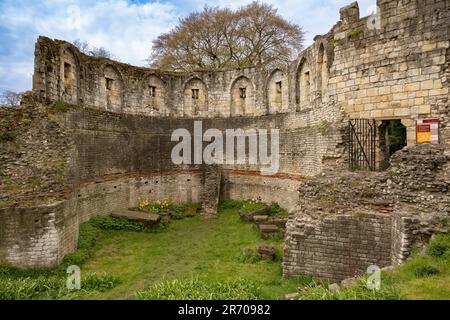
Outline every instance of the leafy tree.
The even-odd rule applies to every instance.
[[[275,67],[286,63],[296,56],[301,49],[304,36],[302,28],[283,19],[272,5],[254,2],[235,11],[228,9],[206,7],[200,12],[193,13],[184,19],[180,19],[179,24],[170,31],[159,36],[153,43],[152,53],[149,60],[151,66],[163,69],[182,71],[188,71],[200,69],[207,70],[219,70],[229,68],[256,67]]]

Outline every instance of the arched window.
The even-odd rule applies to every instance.
[[[123,93],[123,83],[122,78],[119,72],[112,66],[106,66],[103,72],[103,76],[100,80],[100,91],[103,97],[103,106],[106,110],[113,111],[121,111],[123,101],[122,97]]]
[[[198,115],[207,112],[208,110],[207,87],[201,79],[197,78],[193,78],[185,84],[184,91],[184,114],[190,116]]]
[[[254,114],[255,112],[254,91],[252,82],[248,78],[244,76],[239,76],[233,83],[231,87],[231,115],[237,115]]]
[[[305,108],[310,105],[311,78],[310,68],[307,60],[303,58],[298,68],[297,77],[297,102],[301,109]]]
[[[150,74],[143,82],[142,94],[143,100],[142,98],[143,107],[149,112],[158,112],[163,113],[166,111],[164,98],[166,93],[165,86],[162,80],[156,76]]]
[[[317,69],[318,79],[318,92],[320,92],[323,101],[327,100],[328,90],[328,77],[327,56],[325,50],[325,48],[323,44],[321,44],[319,49],[318,56],[318,65]]]
[[[267,92],[268,101],[269,109],[269,113],[275,113],[280,111],[288,105],[288,93],[287,80],[284,75],[284,74],[281,70],[277,69],[277,70],[273,71],[268,81]]]

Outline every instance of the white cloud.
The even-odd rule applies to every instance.
[[[177,23],[178,19],[192,11],[201,9],[205,4],[216,7],[219,3],[211,0],[182,0],[156,1],[148,3],[129,2],[125,0],[103,0],[99,1],[83,0],[64,0],[24,1],[2,0],[0,4],[0,42],[4,48],[0,48],[0,87],[21,91],[30,89],[33,70],[34,44],[39,35],[70,41],[81,39],[86,41],[92,46],[99,47],[103,46],[113,54],[115,58],[127,63],[143,66],[150,53],[152,42],[159,34],[166,32]],[[315,35],[325,33],[339,20],[339,8],[352,2],[351,0],[265,0],[278,8],[280,13],[290,21],[301,25],[307,33],[306,45],[310,44]],[[250,0],[225,0],[220,2],[221,6],[237,8],[252,1]],[[360,0],[361,16],[368,15],[367,8],[375,4],[376,0]]]

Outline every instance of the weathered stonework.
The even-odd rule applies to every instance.
[[[311,274],[323,278],[339,279],[364,271],[368,264],[384,265],[403,262],[419,236],[436,231],[439,219],[427,211],[426,206],[448,215],[448,158],[444,146],[407,149],[397,153],[391,159],[391,177],[383,173],[366,174],[346,173],[348,141],[347,120],[351,118],[376,119],[379,130],[386,124],[382,121],[399,119],[407,129],[408,147],[416,144],[416,119],[439,118],[439,141],[441,145],[450,144],[449,78],[450,74],[450,8],[447,0],[406,1],[378,0],[379,13],[361,19],[357,2],[342,8],[340,21],[325,35],[316,36],[315,42],[284,68],[273,70],[251,68],[216,72],[175,73],[132,66],[107,59],[86,56],[68,42],[40,37],[36,43],[33,90],[18,111],[0,111],[0,115],[17,120],[17,127],[12,129],[0,122],[0,133],[14,131],[14,139],[0,140],[0,261],[23,267],[58,264],[66,253],[75,250],[79,224],[95,216],[135,206],[140,199],[168,199],[179,202],[204,202],[206,211],[214,212],[219,197],[237,199],[259,198],[266,202],[277,201],[292,214],[287,229],[284,275]],[[183,127],[193,134],[195,120],[201,120],[203,129],[280,129],[280,167],[277,174],[270,176],[261,175],[260,166],[251,164],[221,165],[213,179],[209,168],[199,165],[174,165],[170,157],[175,142],[171,141],[171,132]],[[377,137],[377,168],[389,162],[381,157],[381,138]],[[414,187],[420,179],[426,180],[426,194]],[[356,207],[348,211],[348,202]]]
[[[385,172],[363,173],[325,173],[300,183],[298,190],[299,194],[298,211],[288,222],[285,243],[284,276],[307,274],[338,281],[365,272],[370,265],[376,265],[381,268],[390,265],[398,265],[406,260],[415,246],[419,246],[437,232],[449,232],[450,210],[449,180],[450,150],[448,146],[421,145],[406,148],[396,153],[391,159],[391,167]]]

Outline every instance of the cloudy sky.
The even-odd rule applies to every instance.
[[[250,0],[224,0],[220,1],[200,0],[102,0],[98,1],[86,0],[21,0],[0,0],[0,90],[26,91],[31,89],[31,79],[33,71],[34,45],[38,35],[44,35],[51,38],[67,40],[71,42],[77,39],[85,40],[93,47],[106,47],[118,60],[135,65],[145,65],[145,60],[150,54],[152,40],[175,25],[179,19],[194,11],[201,10],[205,5],[214,6],[218,5],[236,8],[252,1]],[[315,35],[326,33],[339,18],[339,9],[354,0],[265,0],[264,2],[273,4],[286,19],[303,27],[306,32],[306,45],[310,44]],[[361,15],[368,15],[375,9],[376,0],[359,0]]]

